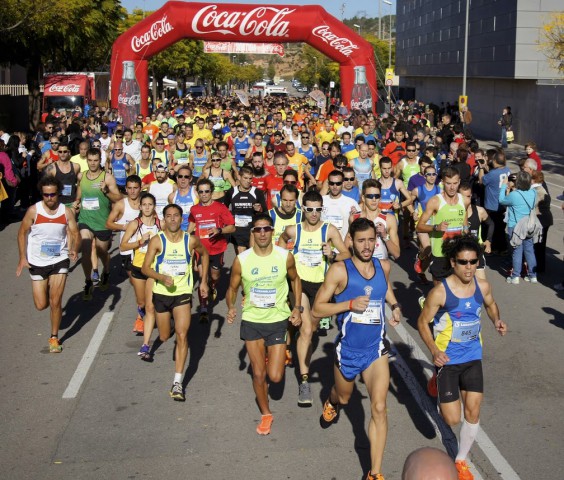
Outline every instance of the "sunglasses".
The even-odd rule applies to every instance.
[[[116,139],[122,139],[123,137],[124,136],[120,136],[116,135]]]
[[[269,233],[273,231],[275,229],[271,226],[263,226],[259,227],[252,227],[251,230],[254,233]]]
[[[206,194],[211,193],[211,190],[209,189],[207,190],[198,190],[197,193],[200,194]]]
[[[337,182],[332,182],[330,181],[328,182],[329,186],[341,186],[343,183],[343,181]]]
[[[123,149],[121,148],[115,148],[114,151],[123,151]]]
[[[96,145],[92,145],[92,148],[101,148],[101,144],[94,144]]]
[[[344,177],[344,180],[347,181],[354,181],[355,179],[354,175],[353,177]]]
[[[368,199],[377,199],[381,198],[381,194],[365,194],[364,197]]]
[[[156,145],[164,145],[164,142],[156,142]]]
[[[479,259],[476,258],[471,260],[461,259],[456,259],[455,262],[459,265],[465,266],[469,264],[470,263],[471,265],[475,265],[478,263]]]
[[[407,149],[407,152],[414,152],[417,150],[415,149]]]
[[[52,145],[58,145],[61,143],[59,142],[51,142]]]
[[[69,153],[69,150],[60,150],[60,148],[58,152],[61,153]]]
[[[303,207],[303,210],[309,213],[317,212],[319,213],[323,211],[323,207]]]
[[[221,159],[219,158],[212,158],[211,161],[213,162],[217,161],[221,161]]]
[[[297,181],[294,181],[284,180],[284,184],[288,184],[295,185],[297,184]]]
[[[425,176],[429,176],[427,177],[433,176],[437,176],[437,173],[425,173]]]
[[[199,149],[205,148],[204,147],[200,145],[196,145],[197,146],[194,148]]]
[[[192,177],[189,175],[177,175],[177,178],[180,179],[189,179]]]
[[[48,198],[53,198],[59,195],[58,194],[58,193],[42,193],[42,196]]]
[[[237,133],[244,133],[244,130],[237,130]]]
[[[304,139],[308,139],[311,137],[307,136],[303,136],[300,138]]]

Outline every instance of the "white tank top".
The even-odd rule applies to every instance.
[[[173,183],[167,180],[160,185],[157,180],[150,184],[149,192],[155,196],[156,202],[156,212],[159,219],[163,221],[163,211],[164,207],[168,205],[168,197],[173,190]]]
[[[378,236],[376,238],[376,243],[375,248],[372,256],[381,260],[389,258],[387,248],[383,239]],[[383,214],[379,214],[377,218],[373,221],[375,225],[381,224],[387,229],[386,216]]]
[[[45,209],[42,200],[36,204],[36,216],[28,237],[27,252],[27,258],[29,263],[34,266],[42,267],[52,265],[68,258],[68,252],[67,229],[68,221],[66,215],[65,205],[61,203],[58,208],[55,214],[48,214]]]
[[[121,225],[126,225],[133,220],[139,216],[140,210],[132,208],[127,197],[123,199],[124,205],[124,212],[121,218],[114,223]],[[127,251],[120,251],[120,255],[132,255],[134,250],[129,250]],[[120,231],[120,244],[123,238],[125,231]]]

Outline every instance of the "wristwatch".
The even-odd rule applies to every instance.
[[[295,306],[294,309],[296,309],[301,313],[305,312],[304,311],[304,307],[302,306]]]
[[[432,228],[433,232],[436,232],[437,230],[437,224],[434,224]]]

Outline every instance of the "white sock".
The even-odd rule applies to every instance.
[[[460,432],[459,450],[456,457],[456,461],[465,460],[474,442],[478,432],[479,426],[479,420],[477,424],[472,424],[463,419],[462,426]]]
[[[182,373],[175,373],[174,375],[174,379],[173,383],[182,383]]]

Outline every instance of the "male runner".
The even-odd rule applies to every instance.
[[[38,187],[42,197],[41,201],[29,207],[23,219],[18,232],[19,261],[15,275],[20,276],[24,267],[28,267],[32,281],[32,291],[35,307],[40,311],[50,307],[51,329],[51,335],[49,339],[49,352],[54,353],[59,353],[63,350],[58,338],[58,333],[62,317],[62,310],[61,301],[71,260],[76,261],[80,238],[73,211],[60,202],[59,196],[63,187],[60,181],[52,176],[46,176],[41,179]]]
[[[338,170],[335,170],[329,174],[328,181],[329,193],[323,196],[323,210],[322,219],[336,227],[344,241],[347,234],[349,226],[348,220],[349,215],[360,212],[360,206],[355,200],[342,194],[344,179],[344,173]]]
[[[200,276],[199,295],[207,299],[208,291],[207,274],[209,262],[208,253],[196,236],[188,234],[181,230],[182,216],[182,209],[177,205],[171,204],[164,207],[164,229],[150,240],[144,262],[141,270],[144,275],[155,280],[153,287],[153,301],[160,340],[164,342],[170,337],[171,323],[171,314],[174,319],[174,328],[176,337],[175,360],[175,371],[173,383],[170,394],[175,401],[185,401],[185,392],[182,382],[188,350],[188,330],[190,326],[193,283],[192,260],[194,251],[198,253],[203,268]]]
[[[231,325],[236,317],[235,303],[239,286],[243,285],[244,300],[240,335],[245,344],[251,364],[253,375],[253,387],[261,414],[261,421],[256,430],[259,435],[266,435],[270,434],[273,417],[269,407],[267,373],[271,382],[278,383],[283,379],[285,364],[286,334],[289,322],[296,327],[300,325],[303,308],[300,303],[301,296],[301,282],[296,270],[294,257],[286,250],[272,244],[273,231],[272,220],[267,214],[257,214],[252,223],[253,247],[239,254],[233,262],[230,282],[226,297],[228,311],[227,320]],[[297,302],[291,312],[288,305],[288,279]]]
[[[192,206],[196,204],[199,200],[196,191],[196,187],[192,185],[192,169],[186,164],[184,164],[179,166],[176,177],[177,183],[177,190],[169,194],[168,201],[169,205],[173,203],[180,206],[183,211],[181,229],[184,231],[188,231],[189,217]]]
[[[301,304],[304,308],[300,330],[300,334],[297,340],[297,351],[301,381],[299,386],[298,405],[304,407],[311,407],[313,401],[311,389],[309,382],[309,369],[312,352],[312,336],[318,327],[320,318],[311,314],[311,308],[315,297],[325,278],[326,271],[331,261],[342,260],[351,257],[338,230],[332,225],[321,220],[321,214],[323,210],[323,198],[317,191],[310,191],[303,195],[302,223],[295,225],[288,225],[280,237],[279,245],[285,249],[291,238],[294,242],[293,254],[296,260],[297,271],[302,281],[302,291]]]
[[[375,223],[365,218],[359,218],[350,225],[350,234],[352,241],[353,257],[342,262],[333,263],[317,295],[313,307],[313,315],[321,317],[337,316],[339,331],[336,342],[336,355],[334,369],[335,383],[323,407],[321,426],[325,429],[337,420],[339,406],[347,404],[353,391],[356,375],[361,374],[367,389],[371,404],[371,418],[368,431],[370,445],[371,467],[366,480],[383,480],[382,463],[387,434],[387,423],[386,400],[390,379],[388,359],[389,343],[386,337],[385,316],[385,302],[390,303],[393,317],[388,322],[393,326],[399,325],[401,317],[401,310],[391,287],[389,276],[391,266],[373,257],[377,233]]]
[[[155,180],[150,183],[147,192],[151,193],[156,199],[156,210],[158,218],[162,221],[163,219],[163,209],[168,203],[169,196],[175,192],[177,188],[177,184],[168,176],[168,169],[162,162],[157,164],[154,172]]]
[[[483,304],[498,333],[503,336],[507,333],[507,326],[500,318],[498,307],[493,297],[490,284],[484,279],[479,279],[475,275],[481,249],[477,239],[471,235],[453,237],[443,244],[443,253],[450,263],[453,273],[444,279],[431,290],[426,299],[418,321],[418,329],[422,339],[431,352],[436,370],[436,385],[441,414],[448,425],[453,426],[460,423],[462,409],[460,396],[464,405],[464,418],[460,432],[459,450],[455,460],[460,480],[470,480],[474,478],[467,465],[466,458],[479,430],[480,408],[483,396],[482,345],[480,316]],[[433,323],[433,335],[429,328],[429,323]]]

